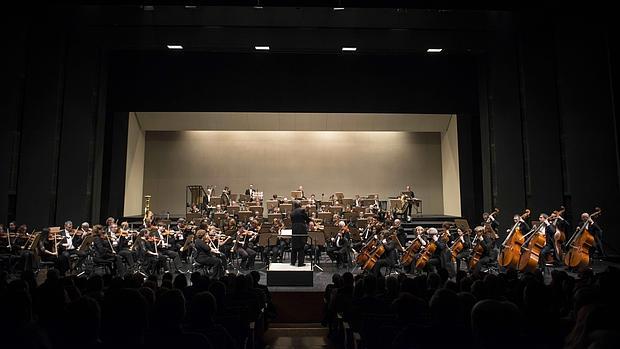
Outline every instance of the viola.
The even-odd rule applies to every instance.
[[[590,260],[589,251],[594,245],[594,236],[589,232],[590,221],[584,222],[583,226],[574,233],[568,243],[570,247],[569,249],[564,257],[564,263],[571,268],[581,268],[589,266]],[[595,212],[590,215],[590,220],[595,217],[601,214],[601,209],[597,207]]]

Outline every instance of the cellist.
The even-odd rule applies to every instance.
[[[547,256],[551,254],[555,256],[556,252],[555,253],[554,242],[555,244],[554,237],[555,229],[553,225],[549,220],[549,216],[542,212],[539,216],[539,224],[544,224],[545,245],[542,249],[539,255],[539,268],[544,269],[545,264]],[[537,231],[543,231],[542,227]]]
[[[383,246],[385,250],[384,252],[376,262],[372,272],[379,276],[381,275],[381,268],[386,267],[391,267],[395,266],[398,259],[397,246],[396,239],[397,239],[396,235],[390,235],[389,231],[385,230],[381,233],[380,239],[382,240],[380,242]]]
[[[603,249],[602,238],[603,232],[599,225],[591,219],[588,213],[585,212],[581,214],[581,221],[578,226],[576,230],[580,230],[584,224],[588,224],[588,231],[594,236],[595,240],[595,248],[597,253],[599,257],[607,257]]]
[[[451,246],[454,245],[457,240],[461,240],[463,245],[463,249],[455,256],[456,269],[457,273],[460,269],[461,263],[464,260],[466,264],[471,252],[471,245],[472,247],[470,233],[465,234],[460,228],[457,228],[457,235],[455,239],[451,242]]]
[[[470,270],[474,273],[478,273],[483,266],[486,266],[492,262],[494,258],[491,258],[491,252],[493,248],[494,243],[490,231],[486,229],[482,226],[478,226],[474,228],[475,236],[472,242],[473,252],[475,254],[477,249],[480,249],[480,253],[478,262],[475,265],[473,270]]]

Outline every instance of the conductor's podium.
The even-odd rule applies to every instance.
[[[295,265],[290,265],[290,263],[271,263],[267,271],[267,286],[306,286],[313,287],[313,273],[311,264],[307,262],[305,266],[299,267]]]

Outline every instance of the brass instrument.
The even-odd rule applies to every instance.
[[[151,195],[145,195],[145,203],[144,214],[143,223],[145,227],[147,225],[147,221],[150,221],[150,203]]]

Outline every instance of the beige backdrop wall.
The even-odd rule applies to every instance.
[[[226,184],[235,193],[243,192],[250,182],[268,197],[275,193],[287,196],[299,185],[303,185],[307,194],[315,193],[319,199],[324,192],[326,198],[335,191],[343,191],[346,197],[352,197],[357,193],[361,194],[378,193],[382,199],[396,195],[408,184],[412,186],[417,196],[423,199],[424,214],[443,214],[441,137],[439,132],[416,133],[408,132],[316,132],[294,131],[147,131],[145,147],[144,193],[152,195],[151,208],[157,213],[184,213],[185,197],[185,186],[189,184],[216,185],[218,194]]]

